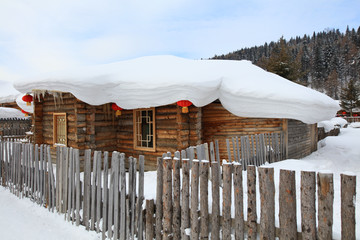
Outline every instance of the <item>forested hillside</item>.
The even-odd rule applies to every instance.
[[[310,87],[325,93],[335,99],[339,99],[342,87],[346,87],[348,82],[352,79],[358,84],[360,83],[360,26],[357,30],[348,28],[344,34],[338,30],[327,30],[319,33],[315,33],[311,36],[305,35],[301,37],[292,38],[288,41],[282,38],[277,42],[264,43],[264,45],[241,49],[224,55],[214,57],[214,59],[250,60],[255,64],[269,71],[274,72],[288,79]]]

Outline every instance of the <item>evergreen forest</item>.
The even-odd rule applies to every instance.
[[[312,36],[305,35],[301,37],[292,38],[288,41],[283,38],[276,42],[265,43],[264,45],[241,49],[228,54],[212,57],[216,59],[248,60],[268,71],[275,73],[290,80],[325,93],[334,99],[340,99],[342,90],[346,88],[351,79],[357,86],[360,84],[360,26],[357,30],[347,28],[345,34],[336,29],[328,29],[318,33],[313,32]]]

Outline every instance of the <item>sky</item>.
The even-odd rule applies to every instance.
[[[173,55],[193,59],[209,58],[214,56],[228,53],[244,47],[250,47],[272,41],[277,41],[283,35],[285,39],[330,29],[340,29],[343,33],[347,26],[357,29],[360,25],[360,0],[304,0],[300,1],[284,0],[226,0],[222,1],[212,0],[154,0],[150,1],[140,0],[123,1],[119,0],[0,0],[0,81],[12,81],[34,74],[56,71],[83,65],[89,65],[107,63],[151,55]]]

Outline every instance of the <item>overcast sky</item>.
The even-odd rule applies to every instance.
[[[330,29],[337,28],[344,32],[347,26],[357,29],[360,25],[360,0],[232,0],[120,0],[0,0],[0,80],[11,80],[31,74],[59,70],[80,65],[107,63],[144,56],[169,54],[192,59],[208,58],[217,55],[228,53],[244,47],[250,47],[272,41],[276,41],[283,35],[285,39]]]

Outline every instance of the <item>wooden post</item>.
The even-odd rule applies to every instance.
[[[160,157],[158,157],[157,160],[157,180],[156,199],[156,228],[155,232],[156,236],[156,240],[161,240],[162,238],[162,223],[163,213],[162,202],[163,188],[163,159]]]
[[[280,175],[279,198],[279,210],[280,232],[280,239],[292,239],[296,240],[297,238],[296,204],[295,171],[285,170],[280,170]]]
[[[84,178],[84,197],[83,216],[84,222],[86,230],[89,230],[89,226],[90,206],[90,198],[91,170],[91,149],[87,149],[86,151],[85,149],[85,159]]]
[[[334,196],[333,181],[333,174],[317,173],[318,183],[318,239],[332,239],[333,212],[333,200]]]
[[[212,204],[211,225],[211,238],[214,240],[219,240],[220,238],[220,195],[219,191],[220,181],[220,166],[219,162],[213,162],[211,166],[212,184]]]
[[[113,192],[114,206],[113,211],[114,209],[114,226],[113,235],[114,239],[118,239],[119,233],[119,165],[120,161],[119,159],[119,155],[118,152],[115,156],[114,166],[112,166],[114,169],[114,181]]]
[[[171,239],[172,233],[173,233],[172,228],[172,173],[171,168],[172,162],[171,158],[167,157],[164,159],[163,166],[164,170],[163,191],[163,239]]]
[[[185,232],[186,229],[190,227],[189,205],[189,196],[190,176],[190,160],[184,157],[182,157],[182,186],[181,203],[182,201],[181,210],[181,239],[189,239],[189,237]]]
[[[143,238],[143,209],[142,207],[144,199],[144,164],[145,160],[143,155],[140,155],[139,158],[139,182],[138,187],[139,185],[138,194],[138,208],[137,206],[138,212],[137,211],[138,220],[138,240],[142,240]]]
[[[303,239],[315,240],[317,235],[316,222],[316,211],[315,202],[316,194],[315,196],[316,186],[316,177],[315,172],[310,172],[302,171],[301,174],[301,218],[302,224],[301,222],[302,235]]]
[[[199,239],[199,225],[198,214],[198,210],[199,198],[198,200],[199,194],[199,160],[193,160],[192,164],[191,175],[191,207],[190,211],[191,227],[190,239],[192,240]]]
[[[355,211],[356,189],[356,175],[352,176],[341,174],[341,239],[356,239],[355,224]]]
[[[108,198],[108,153],[106,150],[104,153],[104,160],[103,167],[104,171],[103,178],[103,204],[102,211],[103,215],[102,234],[102,239],[104,240],[106,237],[106,232],[108,228],[107,216]]]
[[[101,194],[101,190],[102,186],[101,179],[101,171],[102,155],[101,151],[98,151],[94,154],[97,154],[97,171],[96,175],[94,177],[96,176],[96,232],[99,233],[100,231],[100,223],[101,215],[100,217],[101,211],[101,201],[102,203]]]
[[[202,160],[200,163],[200,215],[200,239],[207,239],[209,234],[209,227],[208,196],[208,188],[209,168],[209,161],[207,160]]]
[[[247,203],[248,207],[247,214],[247,226],[248,230],[247,235],[248,235],[248,239],[257,239],[257,217],[256,196],[256,167],[254,166],[248,166],[247,173]]]
[[[235,239],[238,240],[243,240],[244,238],[244,222],[243,201],[243,195],[242,170],[242,166],[239,164],[234,164],[233,182],[234,184],[234,195],[235,215]]]
[[[172,220],[173,224],[172,229],[173,227],[173,239],[181,239],[181,233],[180,229],[181,219],[180,190],[180,152],[176,151],[178,152],[175,152],[175,156],[173,162],[173,202],[174,200],[173,207],[173,218]]]
[[[222,239],[230,239],[231,237],[231,201],[232,171],[232,167],[231,163],[223,163],[223,205],[222,214],[223,218],[222,231]]]
[[[91,219],[90,230],[94,230],[95,226],[95,214],[96,188],[96,175],[97,169],[96,171],[97,166],[96,162],[97,163],[96,159],[98,155],[97,156],[97,151],[94,152],[93,163],[92,177],[91,186],[91,202],[90,215]]]
[[[125,162],[125,155],[126,154],[122,153],[120,155],[120,181],[121,179],[120,186],[120,233],[120,240],[125,240],[126,238],[126,210],[127,212],[126,205],[126,181]]]
[[[153,228],[154,224],[154,217],[153,219],[154,211],[154,200],[146,200],[146,222],[145,239],[148,240],[152,240],[154,237],[154,232]]]
[[[115,178],[114,180],[115,170],[115,163],[119,153],[115,151],[112,153],[111,164],[111,171],[109,189],[109,196],[108,215],[108,235],[107,237],[111,239],[113,236],[113,229],[112,231],[113,222],[114,210],[113,212],[114,206],[114,184]]]
[[[261,207],[260,230],[260,239],[264,239],[275,240],[275,198],[274,175],[274,168],[266,168],[260,167],[262,168],[258,168],[259,175],[259,179]]]
[[[79,153],[79,149],[74,149],[74,153],[75,169],[75,175],[76,193],[76,201],[75,205],[76,209],[76,226],[79,226],[80,222],[80,201],[81,197],[80,180],[80,168]]]

